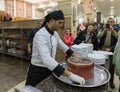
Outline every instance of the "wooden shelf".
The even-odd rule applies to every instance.
[[[4,46],[14,48],[21,48],[19,49],[23,48],[21,49],[27,49],[27,47],[20,46],[14,45],[7,45],[3,44],[5,45],[0,45],[0,46]]]
[[[30,56],[20,55],[15,54],[11,53],[9,53],[5,52],[4,54],[11,56],[17,57],[23,59],[30,60]]]
[[[2,40],[2,44],[0,44],[0,45],[3,49],[4,50],[0,51],[0,53],[3,53],[1,54],[17,57],[23,59],[30,60],[30,55],[27,54],[27,40],[29,33],[32,29],[37,27],[38,25],[38,21],[42,21],[40,20],[27,20],[25,21],[18,21],[10,22],[12,21],[8,22],[1,22],[0,25],[0,40]],[[15,44],[10,44],[12,43],[17,43]]]

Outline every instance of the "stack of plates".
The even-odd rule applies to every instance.
[[[88,58],[94,62],[94,64],[99,64],[100,65],[105,64],[106,58],[106,56],[102,54],[98,54],[90,53],[87,55]]]
[[[97,51],[95,50],[91,53],[97,54],[101,54],[105,55],[108,60],[108,56],[113,55],[113,52],[101,51]]]
[[[84,56],[82,57],[87,56],[88,53],[92,53],[93,51],[93,45],[92,44],[88,44],[82,43],[78,45],[75,45],[71,46],[71,48],[77,56]]]

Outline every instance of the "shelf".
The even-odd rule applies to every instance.
[[[17,57],[23,59],[30,60],[30,56],[19,55],[11,53],[9,53],[5,52],[4,54],[11,56]]]
[[[27,38],[23,38],[15,37],[4,36],[0,36],[0,38],[11,39],[18,39],[27,40]]]
[[[0,23],[0,36],[1,43],[0,45],[2,50],[3,48],[3,51],[0,51],[0,53],[4,54],[2,55],[7,55],[17,57],[23,59],[30,60],[30,55],[26,55],[27,53],[27,40],[29,33],[32,29],[37,27],[38,25],[38,21],[44,21],[42,20],[27,20],[27,21],[11,22],[13,21],[9,22],[4,22]]]
[[[7,45],[3,44],[5,45],[0,45],[0,46],[4,46],[14,48],[26,49],[28,48],[20,46],[14,45]]]
[[[0,53],[3,53],[5,51],[0,50]]]

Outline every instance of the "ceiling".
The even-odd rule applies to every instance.
[[[99,11],[102,13],[103,17],[107,17],[113,15],[111,16],[118,17],[119,16],[120,18],[120,0],[94,0],[95,4],[95,6],[98,10]]]
[[[112,16],[116,17],[120,16],[120,0],[94,0],[95,3],[94,8],[97,8],[93,10],[96,12],[102,12],[100,13],[104,16],[102,17],[107,17]],[[48,7],[48,3],[60,1],[58,0],[23,0],[29,2],[30,2],[34,4],[38,4],[36,5],[40,4],[39,5],[43,4],[47,4]],[[79,11],[83,12],[82,8],[78,8],[81,9]],[[81,0],[83,1],[85,0]],[[40,6],[39,8],[41,8]]]

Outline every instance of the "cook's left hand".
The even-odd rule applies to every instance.
[[[78,57],[74,52],[72,55],[73,57],[78,58]]]
[[[86,84],[85,83],[85,79],[82,77],[72,73],[69,77],[71,81],[78,83],[82,85]]]

